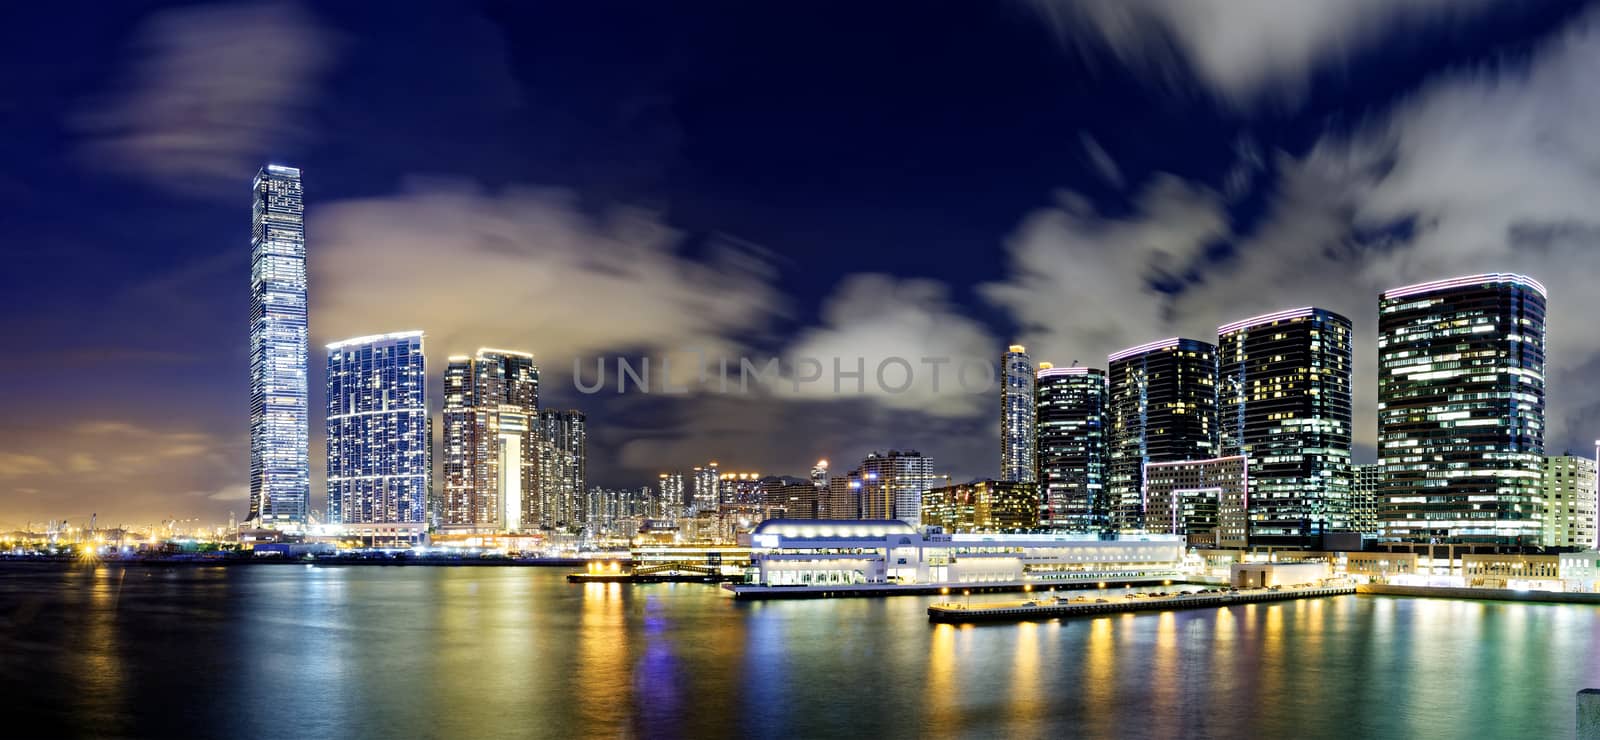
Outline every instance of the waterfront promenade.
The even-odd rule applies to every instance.
[[[964,623],[990,621],[1025,621],[1109,614],[1218,607],[1252,603],[1293,600],[1355,594],[1357,589],[1352,586],[1321,586],[1300,588],[1290,587],[1236,591],[1229,589],[1220,591],[1163,595],[1132,594],[1115,598],[1040,599],[1012,602],[987,603],[974,606],[968,604],[948,602],[930,605],[927,610],[929,621],[937,623]]]

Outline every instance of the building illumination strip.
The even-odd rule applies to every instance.
[[[1044,369],[1037,371],[1036,376],[1038,378],[1073,375],[1085,375],[1090,373],[1091,368],[1081,367],[1051,368]]]
[[[1245,328],[1271,322],[1312,316],[1315,311],[1314,307],[1307,307],[1285,310],[1253,317],[1227,324],[1218,327],[1217,331],[1219,335],[1226,334]]]
[[[326,345],[326,349],[331,350],[353,345],[371,344],[382,341],[416,337],[424,335],[422,330],[412,330],[385,334],[362,336],[334,342]]]
[[[1488,283],[1508,283],[1519,284],[1536,290],[1543,296],[1548,297],[1545,286],[1534,278],[1514,273],[1485,273],[1475,275],[1444,279],[1405,286],[1387,291],[1382,294],[1384,299],[1398,298],[1427,293],[1451,288],[1466,287]]]
[[[1112,354],[1108,356],[1108,362],[1114,362],[1129,357],[1155,350],[1168,349],[1176,346],[1183,340],[1177,336],[1128,348]]]

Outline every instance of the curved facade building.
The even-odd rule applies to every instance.
[[[1036,376],[1036,397],[1038,482],[1042,509],[1041,522],[1048,527],[1075,532],[1098,532],[1107,530],[1108,507],[1105,500],[1105,432],[1106,376],[1102,370],[1083,367],[1056,368],[1042,362]]]
[[[1108,380],[1107,431],[1109,435],[1107,481],[1113,529],[1123,532],[1144,532],[1145,501],[1144,470],[1147,463],[1207,459],[1217,456],[1217,357],[1215,345],[1193,339],[1171,338],[1126,349],[1108,356]]]
[[[1380,298],[1378,451],[1383,473],[1378,500],[1381,538],[1388,541],[1538,545],[1542,532],[1541,477],[1544,449],[1546,291],[1538,281],[1518,274],[1491,273],[1427,282],[1386,291]]]
[[[1249,543],[1255,545],[1318,547],[1318,537],[1330,531],[1351,531],[1352,327],[1350,319],[1322,308],[1304,307],[1262,315],[1224,325],[1218,328],[1220,447],[1223,456],[1241,455],[1249,459]]]

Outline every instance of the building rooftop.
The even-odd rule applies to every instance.
[[[752,533],[758,535],[767,534],[788,537],[881,537],[896,534],[917,534],[916,528],[902,520],[838,520],[816,519],[771,519],[760,523]]]

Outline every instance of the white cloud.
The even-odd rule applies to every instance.
[[[772,283],[773,271],[759,250],[722,239],[706,261],[681,254],[682,235],[667,227],[656,214],[623,208],[597,218],[580,212],[570,195],[560,191],[513,188],[494,194],[469,185],[433,182],[396,196],[334,203],[316,210],[307,229],[317,244],[311,251],[314,331],[323,341],[405,329],[424,329],[432,360],[489,346],[533,351],[546,374],[566,378],[576,358],[609,351],[684,353],[699,349],[708,356],[736,355],[738,334],[761,331],[782,305]]]
[[[1216,192],[1166,175],[1156,177],[1138,199],[1135,213],[1119,218],[1100,217],[1076,196],[1064,196],[1060,207],[1041,210],[1027,216],[1009,243],[1012,274],[1008,282],[984,285],[980,291],[994,303],[1009,310],[1023,328],[1022,341],[1036,360],[1067,364],[1076,359],[1089,366],[1103,366],[1105,355],[1120,348],[1165,336],[1172,330],[1168,316],[1170,296],[1153,285],[1179,283],[1208,245],[1227,235],[1226,215]]]
[[[790,358],[816,358],[823,366],[820,381],[787,386],[806,398],[835,399],[869,397],[885,408],[918,411],[941,416],[967,416],[994,410],[994,394],[966,391],[956,375],[962,366],[997,365],[999,345],[981,324],[959,312],[949,301],[947,288],[940,282],[922,279],[902,279],[880,274],[855,274],[844,278],[822,308],[822,325],[801,333],[784,353]],[[965,375],[972,391],[985,387],[991,376],[973,371]],[[836,376],[835,364],[846,373],[865,371],[861,381]]]
[[[1067,42],[1082,43],[1084,35],[1103,40],[1118,57],[1172,84],[1191,76],[1235,103],[1251,103],[1268,92],[1286,99],[1298,96],[1321,65],[1344,62],[1382,37],[1425,21],[1467,16],[1482,11],[1492,0],[1116,0],[1032,0]]]
[[[71,122],[85,137],[77,155],[91,167],[139,176],[178,191],[193,194],[216,192],[218,184],[236,184],[256,169],[273,147],[302,135],[301,118],[314,99],[311,87],[331,60],[332,37],[304,10],[288,2],[192,7],[163,11],[145,21],[136,33],[127,77],[116,85],[119,91],[89,102]]]

